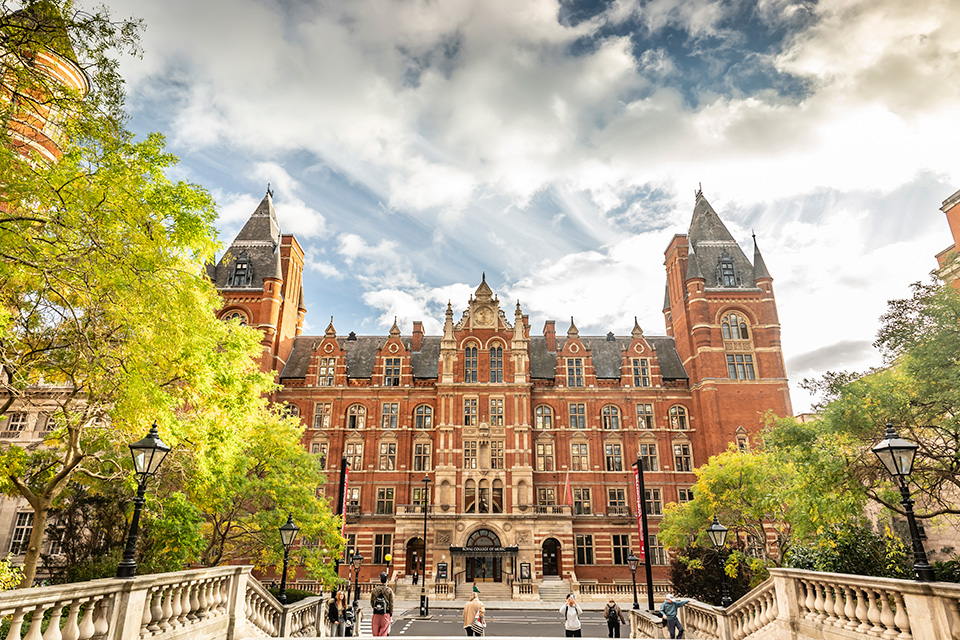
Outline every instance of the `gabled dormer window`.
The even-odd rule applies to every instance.
[[[724,250],[718,259],[717,274],[717,280],[718,286],[725,287],[733,287],[741,285],[741,279],[732,257]]]
[[[234,265],[234,269],[232,274],[228,279],[227,285],[236,287],[249,286],[252,284],[252,270],[249,259],[242,253]]]

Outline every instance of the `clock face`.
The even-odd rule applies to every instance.
[[[482,308],[478,310],[476,318],[478,324],[485,325],[492,324],[493,318],[493,314],[489,308]]]

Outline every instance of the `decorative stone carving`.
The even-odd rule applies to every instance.
[[[450,545],[452,538],[452,531],[448,530],[438,530],[435,535],[436,535],[436,543]]]

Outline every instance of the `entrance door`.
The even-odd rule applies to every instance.
[[[549,538],[543,542],[542,549],[542,563],[544,576],[560,576],[559,565],[559,551],[560,547],[558,541],[553,538]]]
[[[420,573],[423,558],[424,546],[422,538],[415,537],[408,542],[406,548],[406,574],[411,575],[415,572]]]
[[[482,547],[500,547],[499,537],[491,531],[484,529],[476,530],[468,539],[466,547],[480,547],[473,556],[466,558],[466,572],[465,579],[469,582],[479,582],[486,581],[501,582],[502,558],[494,555],[485,556],[482,551]]]

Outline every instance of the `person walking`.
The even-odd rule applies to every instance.
[[[394,595],[392,590],[386,584],[388,577],[387,572],[382,572],[379,577],[381,584],[374,587],[371,593],[370,602],[373,612],[371,620],[371,624],[373,636],[387,636],[389,633],[393,609]]]
[[[412,580],[414,586],[416,586],[418,583],[419,574],[417,570],[415,569],[413,573]]]
[[[346,616],[345,615],[347,607],[345,593],[341,590],[336,591],[331,599],[328,612],[328,619],[331,625],[331,635],[337,637],[343,637],[345,633]]]
[[[683,599],[675,599],[672,594],[668,593],[660,607],[660,611],[663,615],[666,622],[671,639],[677,638],[678,639],[683,638],[684,634],[684,628],[678,617],[678,609],[689,602],[689,600]]]
[[[483,635],[483,630],[485,626],[485,607],[479,598],[477,593],[472,593],[471,598],[464,607],[463,614],[463,623],[466,636]],[[476,633],[479,626],[480,632]],[[475,626],[478,621],[481,624]]]
[[[582,637],[582,627],[580,617],[583,611],[579,604],[575,600],[573,593],[569,593],[565,602],[558,610],[563,614],[565,634],[566,637]]]
[[[608,628],[608,637],[614,638],[620,638],[620,624],[626,622],[620,608],[612,597],[604,609],[604,616],[607,622]]]

